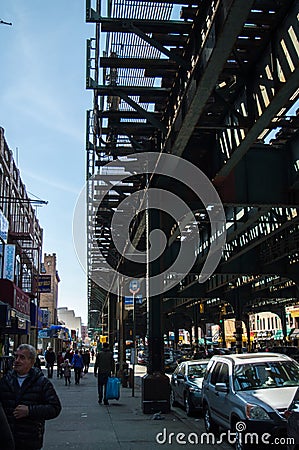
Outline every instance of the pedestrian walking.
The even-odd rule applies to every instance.
[[[80,382],[81,373],[84,366],[82,356],[78,354],[80,353],[78,351],[76,348],[71,364],[74,369],[75,377],[75,383],[77,386]]]
[[[62,352],[58,352],[57,359],[57,378],[62,378],[63,376],[62,363],[63,365],[64,359],[62,355]]]
[[[42,371],[33,367],[36,359],[36,349],[32,346],[27,344],[23,344],[18,347],[15,356],[13,370],[8,371],[0,381],[0,399],[15,441],[15,450],[38,450],[42,448],[45,425],[45,420],[56,418],[60,414],[61,408],[60,401],[52,384],[44,375]]]
[[[90,353],[88,349],[86,349],[82,355],[84,366],[84,372],[85,374],[88,373],[90,362]]]
[[[71,365],[68,359],[66,359],[62,364],[61,366],[63,370],[65,382],[65,386],[70,385],[71,383]]]
[[[90,354],[91,352],[91,358],[92,362],[93,362],[95,354],[94,350],[92,347]]]
[[[37,355],[34,365],[34,367],[35,367],[41,370],[41,362],[39,356]]]
[[[98,403],[101,404],[103,399],[103,388],[104,390],[104,405],[110,405],[106,397],[106,388],[108,377],[114,374],[115,368],[115,362],[113,357],[113,353],[109,350],[109,345],[107,342],[103,344],[103,349],[97,354],[95,363],[94,368],[94,375],[98,377]]]
[[[0,403],[0,428],[1,444],[1,448],[5,449],[6,450],[15,450],[15,445],[13,436],[7,420],[7,418],[3,409],[2,405]]]
[[[54,354],[53,348],[50,347],[47,351],[45,355],[46,365],[48,372],[48,378],[52,378],[53,376],[53,370],[56,357],[55,352]]]
[[[67,349],[67,350],[64,356],[64,360],[68,359],[71,364],[72,358],[73,360],[73,355],[74,355],[71,349]]]

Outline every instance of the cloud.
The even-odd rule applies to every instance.
[[[80,191],[79,189],[74,187],[67,184],[61,183],[60,181],[50,180],[29,171],[25,170],[21,172],[25,175],[26,179],[27,177],[32,179],[33,180],[40,182],[44,185],[47,185],[60,191],[62,191],[78,195]]]

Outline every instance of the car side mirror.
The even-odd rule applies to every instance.
[[[215,388],[216,391],[219,392],[228,392],[228,390],[229,390],[227,385],[224,383],[216,383]]]
[[[184,375],[179,373],[178,375],[177,373],[177,379],[184,379]]]

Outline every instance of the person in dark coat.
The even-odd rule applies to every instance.
[[[62,365],[64,361],[64,357],[62,356],[62,352],[58,352],[57,359],[57,378],[63,378],[63,372]]]
[[[85,350],[82,355],[84,366],[84,372],[85,374],[88,373],[90,362],[90,354],[89,350]]]
[[[35,367],[41,370],[41,363],[39,358],[37,354],[37,356],[34,364],[34,368]]]
[[[69,361],[70,362],[71,362],[74,354],[73,353],[70,349],[67,349],[67,350],[64,356],[64,362],[67,358]]]
[[[5,449],[6,450],[15,450],[15,448],[14,439],[10,428],[4,411],[2,406],[0,403],[0,430],[1,448]]]
[[[106,387],[108,378],[115,370],[115,362],[113,357],[113,353],[109,349],[109,345],[107,342],[102,344],[104,349],[97,354],[95,363],[94,368],[94,375],[98,377],[98,403],[101,404],[103,399],[103,387],[104,389],[104,405],[110,405],[106,397]],[[97,374],[98,371],[98,376]]]
[[[56,418],[60,414],[61,408],[61,403],[51,382],[46,378],[41,370],[33,367],[36,359],[36,352],[35,348],[27,344],[21,344],[16,351],[13,370],[9,371],[0,381],[0,399],[15,441],[15,446],[16,450],[38,450],[42,448],[45,425],[45,420]]]
[[[46,363],[48,371],[48,378],[52,378],[53,376],[53,369],[56,357],[55,352],[54,354],[53,348],[49,348],[46,353],[45,356]]]

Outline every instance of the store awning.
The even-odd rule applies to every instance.
[[[0,301],[11,306],[13,308],[25,318],[25,320],[30,321],[30,300],[29,296],[18,287],[11,281],[6,279],[0,279]]]

